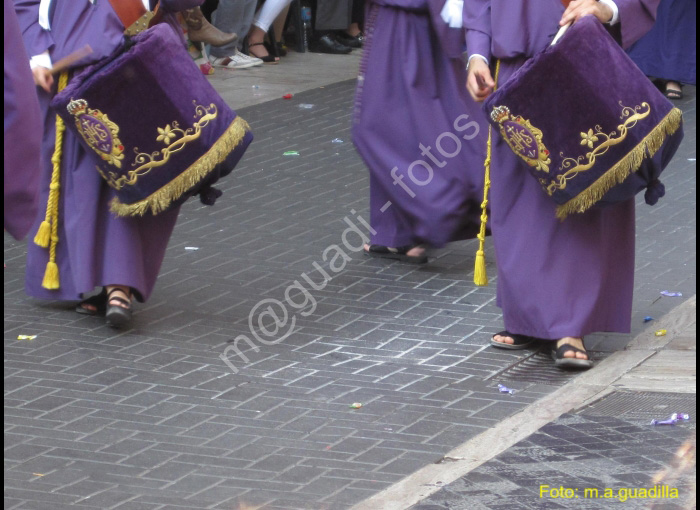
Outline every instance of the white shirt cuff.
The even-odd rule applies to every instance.
[[[618,7],[614,1],[615,0],[598,0],[599,2],[604,4],[608,6],[612,10],[613,14],[611,20],[606,23],[612,26],[619,22],[619,11]]]
[[[479,58],[484,61],[487,65],[490,65],[490,63],[488,59],[484,56],[479,54],[472,54],[471,56],[470,54],[467,64],[467,71],[470,63],[473,58]]]
[[[52,64],[51,59],[48,50],[41,54],[31,57],[30,61],[30,65],[31,69],[38,67],[43,67],[47,69],[52,69]]]

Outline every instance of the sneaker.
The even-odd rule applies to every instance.
[[[251,57],[240,52],[241,51],[236,51],[233,55],[225,57],[215,57],[209,54],[209,59],[213,66],[218,67],[232,69],[240,69],[249,68],[262,65],[263,61],[260,59],[255,57]]]

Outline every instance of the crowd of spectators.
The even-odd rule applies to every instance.
[[[278,64],[287,54],[288,44],[307,41],[306,51],[333,54],[348,54],[354,49],[362,48],[364,41],[362,29],[364,9],[364,0],[310,0],[303,3],[303,8],[311,11],[311,22],[307,34],[299,33],[304,30],[301,23],[294,23],[301,15],[302,3],[296,0],[206,0],[200,8],[192,9],[182,16],[188,32],[194,32],[189,38],[192,42],[201,44],[201,51],[211,66],[230,69],[243,69],[269,64]]]

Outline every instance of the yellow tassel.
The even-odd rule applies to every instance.
[[[475,264],[474,279],[474,283],[478,286],[488,286],[488,278],[486,270],[485,254],[484,254],[483,250],[478,250],[476,254]]]
[[[474,278],[475,285],[480,286],[488,286],[488,277],[486,269],[485,253],[484,249],[485,245],[486,229],[488,217],[487,215],[488,197],[490,186],[490,173],[492,149],[492,128],[490,124],[489,126],[487,145],[487,152],[484,164],[485,171],[484,174],[484,189],[483,200],[481,205],[482,213],[480,217],[481,221],[479,234],[476,235],[479,240],[479,247],[477,251],[475,259]],[[500,67],[500,59],[496,63],[494,91],[496,89]]]
[[[56,115],[56,130],[54,154],[51,159],[53,167],[51,178],[49,195],[45,219],[41,224],[34,240],[37,245],[49,249],[49,257],[41,287],[54,291],[60,287],[59,271],[56,260],[58,237],[58,224],[60,181],[60,170],[62,154],[62,147],[65,125],[60,117]],[[61,91],[68,84],[68,73],[64,71],[59,77],[58,90]]]
[[[55,290],[60,287],[59,272],[58,265],[53,261],[49,261],[47,264],[44,276],[42,283],[42,287],[51,290]]]
[[[39,246],[43,248],[49,248],[51,229],[51,225],[48,220],[44,220],[41,224],[34,239],[34,243]]]

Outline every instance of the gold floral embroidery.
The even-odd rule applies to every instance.
[[[620,119],[622,123],[613,131],[608,134],[604,133],[602,128],[599,124],[585,133],[581,133],[581,144],[593,150],[575,158],[565,157],[561,152],[562,162],[559,168],[560,174],[556,176],[556,180],[546,185],[546,192],[551,196],[556,191],[565,189],[568,181],[580,173],[588,170],[593,167],[598,157],[604,155],[610,148],[623,142],[627,137],[629,130],[635,126],[639,121],[647,117],[651,112],[651,106],[646,102],[634,107],[626,107],[620,101],[619,103],[622,108]]]
[[[582,145],[586,145],[590,148],[593,148],[594,144],[598,141],[599,138],[595,135],[592,129],[589,129],[587,133],[583,133],[582,131],[581,135],[582,139],[580,143]]]
[[[119,190],[126,186],[133,186],[141,176],[148,174],[152,169],[166,164],[172,155],[185,148],[187,144],[199,138],[203,129],[214,119],[218,116],[217,106],[212,103],[207,107],[197,104],[193,101],[195,108],[194,118],[198,119],[190,128],[182,129],[177,121],[173,121],[162,128],[158,127],[156,140],[167,145],[162,150],[149,153],[139,152],[138,147],[134,148],[136,155],[132,164],[132,169],[128,171],[126,175],[120,175],[115,172],[100,172],[105,179],[112,188]]]

